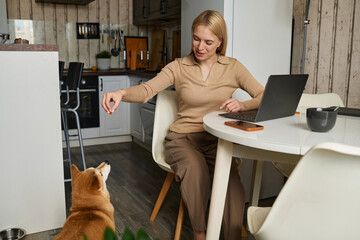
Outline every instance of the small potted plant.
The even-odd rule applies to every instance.
[[[100,70],[106,71],[110,69],[110,61],[111,55],[109,51],[105,50],[97,54],[96,55],[96,59],[97,69]]]

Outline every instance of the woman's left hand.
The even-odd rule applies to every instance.
[[[227,112],[234,112],[241,111],[245,110],[245,107],[243,103],[234,98],[233,98],[226,100],[220,107],[220,109],[224,109]]]

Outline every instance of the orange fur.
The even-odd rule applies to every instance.
[[[85,234],[88,240],[101,240],[106,227],[108,226],[115,231],[114,212],[114,208],[110,201],[110,196],[108,191],[107,191],[105,182],[110,171],[110,165],[107,163],[102,163],[96,168],[89,168],[84,171],[79,171],[75,165],[71,165],[72,173],[72,205],[70,209],[72,212],[65,222],[61,233],[59,233],[53,240],[70,240],[68,239],[77,240],[82,240]]]

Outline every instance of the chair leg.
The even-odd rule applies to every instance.
[[[83,164],[83,170],[85,170],[86,169],[86,165],[84,153],[83,146],[81,131],[79,117],[77,112],[76,111],[72,111],[75,115],[77,128],[79,144],[80,146],[81,155]]]
[[[180,199],[180,203],[178,215],[176,228],[174,240],[180,240],[181,236],[181,232],[184,218],[185,209],[185,205],[182,198]]]
[[[151,215],[150,217],[150,221],[153,222],[155,219],[161,206],[166,195],[175,176],[173,173],[169,172],[168,173],[164,182],[162,188],[160,192],[157,200]]]
[[[241,232],[242,238],[247,238],[248,237],[247,232],[243,224],[242,227]]]
[[[63,126],[63,128],[65,139],[67,151],[67,159],[64,161],[67,161],[69,165],[70,173],[70,178],[63,180],[66,182],[70,182],[71,180],[71,166],[72,162],[71,157],[69,136],[67,120],[67,116],[66,112],[62,112],[61,114]]]

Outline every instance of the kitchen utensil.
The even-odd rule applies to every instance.
[[[101,28],[101,39],[103,40],[101,40],[103,44],[104,42],[104,26],[102,23]]]
[[[0,35],[0,43],[5,43],[8,39],[9,41],[9,36],[11,35],[3,33],[1,34]]]
[[[125,50],[124,43],[124,41],[123,32],[124,34],[123,30],[120,30],[119,32],[120,36],[119,41],[119,45],[120,51],[121,51]]]
[[[111,49],[111,54],[114,56],[118,56],[120,52],[119,50],[120,49],[116,47],[117,42],[117,38],[118,32],[116,29],[114,32],[114,39],[115,45],[114,43],[114,48]]]
[[[307,122],[307,124],[312,131],[319,132],[327,132],[333,128],[336,122],[337,117],[337,113],[336,111],[328,110],[321,108],[308,108],[306,112]]]
[[[22,238],[26,235],[26,231],[24,229],[18,228],[10,228],[5,230],[4,230],[0,232],[0,239],[3,240],[17,240]]]

